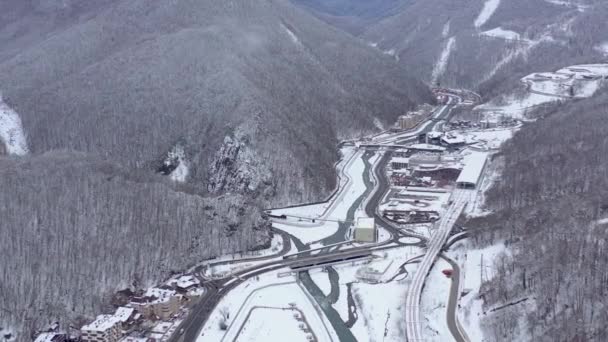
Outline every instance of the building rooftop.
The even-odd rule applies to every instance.
[[[127,322],[134,312],[134,308],[120,307],[119,307],[114,314],[120,322]]]
[[[112,315],[99,315],[94,321],[82,327],[80,330],[85,331],[104,332],[110,329],[121,321],[116,316]]]
[[[167,333],[169,330],[173,325],[173,323],[171,322],[167,322],[161,321],[163,322],[159,322],[156,326],[153,327],[151,331],[154,333],[158,333],[163,334]]]
[[[357,219],[356,229],[375,229],[375,218],[361,217]]]
[[[167,302],[172,298],[176,296],[176,291],[157,288],[149,288],[144,295],[144,297],[149,298],[156,298],[154,299],[146,301],[151,304],[154,304]]]
[[[177,279],[176,284],[177,287],[182,289],[186,289],[199,284],[199,281],[194,276],[190,275],[186,276],[183,276]]]
[[[36,337],[35,342],[53,342],[53,339],[58,335],[60,335],[58,333],[50,332],[44,332],[46,333],[42,333]]]
[[[413,144],[415,145],[408,146],[408,149],[416,150],[433,151],[442,152],[446,150],[446,148],[445,147],[428,144]]]
[[[464,166],[457,180],[457,183],[463,183],[476,184],[479,180],[481,176],[487,160],[488,153],[474,151],[464,157],[463,161],[465,165]]]
[[[466,138],[460,135],[448,134],[442,137],[441,140],[449,144],[462,144],[466,143]]]
[[[392,163],[409,163],[409,158],[403,157],[393,157],[391,160]]]

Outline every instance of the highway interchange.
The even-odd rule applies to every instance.
[[[258,262],[254,266],[235,272],[225,278],[211,279],[203,277],[205,266],[201,266],[196,272],[206,289],[205,295],[191,307],[190,313],[171,338],[169,342],[194,342],[199,338],[202,328],[223,297],[248,280],[264,274],[290,268],[298,272],[317,266],[370,256],[373,252],[413,245],[426,248],[426,254],[415,258],[420,261],[406,298],[401,298],[406,308],[405,329],[408,341],[422,341],[420,304],[421,294],[427,274],[445,245],[454,225],[467,203],[468,190],[456,190],[452,201],[446,212],[436,224],[438,228],[430,239],[398,229],[378,212],[378,205],[390,188],[389,182],[384,171],[390,160],[392,152],[387,148],[379,161],[370,171],[378,184],[360,199],[368,216],[376,218],[377,225],[384,229],[390,234],[390,238],[378,243],[345,249],[333,248],[321,249],[314,254],[293,236],[273,227],[274,232],[280,235],[283,241],[283,248],[278,254],[252,259]],[[410,131],[397,133],[374,141],[378,145],[396,144],[403,145],[418,141],[419,134],[437,130],[449,117],[452,109],[463,100],[459,97],[449,93],[449,102],[438,108],[429,119]],[[294,245],[301,253],[288,257],[284,257]],[[359,148],[377,151],[379,147],[368,144]],[[465,333],[453,337],[458,341],[467,341]],[[404,243],[399,239],[408,237],[417,241],[413,243]],[[458,292],[451,291],[451,301],[457,300]],[[458,324],[457,319],[452,316],[451,326]],[[333,197],[340,197],[341,188]],[[451,329],[453,334],[463,329]],[[245,259],[230,262],[252,261]],[[339,242],[334,239],[328,242]],[[343,222],[346,226],[351,223]]]

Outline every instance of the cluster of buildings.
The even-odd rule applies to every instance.
[[[419,124],[427,119],[430,115],[432,113],[433,107],[429,105],[420,105],[416,111],[412,111],[400,116],[397,123],[397,128],[401,130],[407,130],[411,129],[415,127]]]
[[[384,218],[400,224],[423,223],[433,222],[438,219],[443,207],[448,204],[452,188],[476,189],[480,183],[487,161],[488,156],[487,152],[468,151],[464,154],[460,153],[433,151],[417,152],[409,150],[396,153],[390,162],[389,177],[392,187],[387,199],[379,208]],[[431,136],[435,139],[444,139],[457,140],[455,137],[444,134]]]
[[[157,342],[166,341],[177,328],[181,322],[183,303],[204,295],[204,288],[200,286],[199,280],[192,275],[185,275],[172,278],[162,286],[152,288],[136,293],[128,292],[124,305],[118,307],[113,314],[105,314],[97,316],[95,320],[85,325],[80,328],[80,337],[75,339],[84,342]],[[58,326],[39,334],[35,342],[66,342],[75,340],[64,333],[58,333]]]

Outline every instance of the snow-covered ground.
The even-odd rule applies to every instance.
[[[347,301],[347,284],[352,282],[352,292],[357,311],[358,319],[351,330],[359,341],[403,341],[404,337],[403,327],[403,320],[405,296],[409,282],[409,278],[402,275],[391,282],[386,283],[397,274],[400,266],[407,261],[423,253],[421,249],[414,247],[404,247],[374,254],[378,256],[370,263],[343,264],[334,267],[339,274],[340,292],[339,300],[333,306],[345,322],[348,318],[349,309]],[[356,275],[367,268],[377,271],[379,283],[375,284],[369,284],[362,281]],[[413,263],[406,268],[412,275],[416,267]]]
[[[500,116],[506,116],[519,119],[524,119],[526,112],[537,106],[548,103],[567,100],[571,98],[587,98],[593,96],[600,87],[606,84],[608,76],[608,64],[587,64],[567,67],[554,72],[546,72],[534,73],[522,78],[522,82],[528,87],[529,92],[522,98],[509,95],[499,99],[500,103],[492,102],[478,106],[474,109],[479,110],[487,113],[487,118],[496,118]]]
[[[305,326],[310,328],[319,341],[337,341],[337,336],[325,318],[319,316],[310,299],[295,282],[295,276],[277,278],[277,272],[260,276],[259,280],[251,279],[242,284],[222,299],[205,324],[197,341],[203,342],[210,341],[232,341],[236,339],[240,341],[252,341],[252,337],[257,341],[298,341],[306,337],[294,315],[295,311],[289,308],[296,308],[303,313],[307,323]],[[227,329],[223,331],[220,327],[222,320],[226,323]],[[274,310],[264,310],[254,309],[258,307],[275,308]],[[274,324],[281,321],[285,324]]]
[[[10,108],[2,99],[1,93],[0,95],[0,144],[3,144],[6,148],[6,153],[13,155],[26,155],[29,151],[26,137],[21,120],[17,112]]]
[[[501,27],[498,27],[491,30],[485,31],[481,33],[481,35],[486,36],[510,40],[521,40],[521,37],[519,33],[510,30],[506,30]]]
[[[328,208],[321,205],[299,207],[275,210],[272,211],[273,215],[287,215],[288,219],[284,220],[278,219],[273,223],[274,227],[293,235],[305,244],[316,242],[334,234],[338,230],[339,226],[338,221],[344,221],[347,217],[348,211],[356,200],[365,193],[366,187],[364,177],[371,177],[365,172],[365,164],[362,158],[362,153],[356,153],[352,159],[345,165],[343,178],[350,180],[342,185],[341,190],[337,193],[335,198],[329,201],[331,203]],[[370,164],[374,165],[379,159],[380,155],[376,155],[369,159]],[[291,215],[304,217],[305,219],[294,217],[288,217]],[[312,221],[313,217],[315,220],[314,224]]]
[[[515,129],[513,128],[496,128],[498,129],[483,130],[479,130],[469,131],[464,134],[467,140],[467,143],[471,142],[471,143],[475,142],[477,147],[480,147],[488,149],[496,149],[500,147],[505,141],[509,140],[513,136]]]
[[[454,48],[455,47],[456,39],[455,37],[450,37],[446,42],[439,58],[436,62],[433,70],[431,80],[434,85],[438,80],[444,73],[446,69],[449,59]]]
[[[500,0],[487,0],[484,4],[483,8],[474,22],[474,27],[478,28],[484,25],[492,16],[499,6],[500,4]]]
[[[464,293],[469,292],[460,299],[461,308],[458,310],[459,320],[471,341],[483,341],[483,333],[481,320],[484,316],[483,306],[483,300],[479,298],[480,289],[483,282],[493,278],[494,261],[497,261],[503,255],[509,253],[502,241],[496,244],[482,249],[473,249],[468,242],[458,242],[449,250],[448,255],[459,264],[461,271],[461,288]]]
[[[424,329],[425,341],[432,342],[440,342],[453,341],[453,338],[448,328],[446,319],[447,315],[447,309],[450,291],[451,280],[442,273],[443,270],[452,268],[450,264],[442,259],[438,259],[428,275],[422,294],[421,301]],[[482,341],[480,340],[472,340],[475,341]]]
[[[340,182],[338,192],[328,201],[319,204],[305,205],[288,208],[271,210],[273,215],[290,215],[311,218],[337,218],[334,214],[335,209],[343,202],[345,197],[349,191],[353,191],[353,183],[357,180],[362,180],[364,165],[362,158],[361,160],[362,153],[355,148],[351,147],[344,147],[341,151],[343,157],[336,167],[337,170],[340,174]]]
[[[252,309],[252,314],[249,320],[245,322],[240,334],[234,341],[245,342],[274,341],[279,341],[302,342],[310,341],[306,336],[315,336],[302,330],[309,327],[305,323],[295,318],[300,316],[299,311],[285,307],[271,307],[265,306]]]

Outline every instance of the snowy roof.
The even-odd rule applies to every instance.
[[[428,137],[432,139],[436,139],[442,137],[444,133],[436,131],[432,131],[427,134]]]
[[[169,301],[172,297],[176,296],[176,292],[173,290],[169,290],[157,288],[149,288],[144,295],[146,297],[154,297],[157,299],[149,302],[152,303],[161,303]]]
[[[39,334],[35,340],[35,342],[53,342],[53,338],[59,334],[56,333],[47,332],[45,333]]]
[[[466,142],[465,138],[463,136],[459,135],[447,134],[449,135],[445,135],[440,139],[445,142],[449,144],[462,144]]]
[[[147,342],[148,340],[148,338],[146,337],[138,337],[128,336],[123,338],[119,341],[124,342]]]
[[[114,315],[120,322],[127,322],[134,312],[134,308],[120,307],[116,310],[116,311]]]
[[[155,333],[165,334],[173,325],[173,323],[169,322],[163,322],[165,321],[158,323],[157,325],[153,327],[152,332]]]
[[[443,147],[429,144],[415,144],[408,147],[410,149],[419,150],[438,151],[443,151],[447,150]]]
[[[98,315],[96,320],[86,325],[81,328],[82,331],[87,331],[104,332],[114,327],[119,321],[118,317],[111,315]]]
[[[401,157],[393,157],[391,160],[392,163],[409,163],[409,158]]]
[[[463,161],[465,165],[458,178],[456,183],[465,183],[476,184],[479,180],[485,166],[488,155],[487,153],[479,152],[472,152],[472,153],[464,157]]]
[[[362,217],[357,219],[357,223],[356,228],[359,229],[375,229],[375,219],[373,218]]]
[[[199,281],[195,278],[193,276],[189,275],[190,276],[183,276],[177,279],[176,286],[183,289],[186,289],[195,285],[199,285]]]

